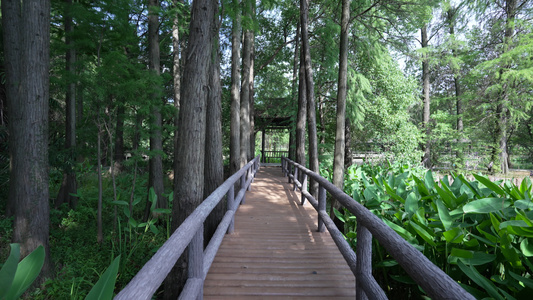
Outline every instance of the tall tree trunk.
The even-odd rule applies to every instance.
[[[336,129],[336,133],[334,154],[333,177],[333,184],[342,190],[344,182],[345,151],[346,107],[347,83],[347,68],[348,46],[348,38],[350,11],[350,0],[342,0],[341,34],[339,58],[338,89],[337,98]],[[333,198],[331,207],[336,209],[340,209],[341,205]],[[331,208],[330,217],[335,219],[335,214]]]
[[[250,110],[250,118],[249,116],[250,124],[250,147],[248,155],[248,161],[252,159],[255,155],[255,125],[254,110],[255,112],[254,103],[254,77],[255,47],[255,35],[254,30],[250,30],[250,36],[249,40],[251,44],[250,47],[250,69],[248,81],[249,87],[249,94],[248,98]],[[251,16],[255,19],[255,1],[251,1],[252,9]]]
[[[300,33],[300,23],[298,18],[296,30],[296,35],[294,45],[295,45],[293,63],[292,87],[291,88],[292,101],[293,105],[297,107],[298,99],[298,93],[299,59],[300,51],[299,47]],[[290,131],[289,154],[289,158],[296,161],[296,149],[297,139],[296,128],[297,122],[291,121]]]
[[[100,244],[103,242],[103,223],[102,219],[103,201],[103,195],[102,172],[102,168],[101,170],[102,162],[101,146],[102,134],[102,128],[100,116],[100,112],[98,109],[97,130],[98,130],[97,135],[97,161],[98,183],[98,191],[97,214],[97,243]]]
[[[423,112],[423,126],[425,130],[426,136],[426,140],[424,146],[423,145],[424,153],[423,163],[427,168],[431,168],[431,151],[430,147],[431,143],[430,134],[430,92],[429,69],[429,62],[427,58],[428,54],[424,52],[422,63],[423,98],[424,105]],[[427,26],[425,24],[421,30],[421,45],[424,50],[428,45]]]
[[[230,134],[230,174],[233,174],[241,168],[240,125],[240,96],[239,92],[240,84],[240,63],[241,29],[241,21],[240,2],[237,0],[233,0],[233,9],[235,12],[232,25],[232,46],[231,69],[231,111]]]
[[[250,90],[251,84],[250,79],[253,78],[252,62],[253,48],[253,36],[252,29],[246,28],[244,31],[242,66],[242,80],[240,98],[240,141],[241,147],[240,152],[241,162],[240,167],[243,167],[251,157],[250,149],[251,150],[250,142],[251,144],[251,125],[250,121],[251,109],[250,105],[251,101],[251,94]],[[244,0],[243,11],[243,15],[249,18],[252,18],[252,11],[253,7],[252,0]]]
[[[174,119],[174,152],[173,169],[176,170],[177,168],[177,151],[178,146],[179,114],[181,98],[180,96],[181,86],[181,69],[180,50],[182,49],[180,41],[179,26],[179,14],[175,14],[173,21],[172,29],[173,57],[173,72],[174,94],[174,106],[175,110]],[[179,7],[179,0],[173,0],[174,7]],[[173,185],[176,185],[176,175],[175,173]]]
[[[508,115],[509,113],[508,109],[509,97],[507,90],[511,88],[506,84],[502,84],[503,88],[502,87],[501,99],[499,100],[498,107],[499,115],[497,116],[499,120],[499,159],[502,173],[507,174],[509,170],[509,166],[508,161],[509,157],[508,148]],[[515,30],[515,19],[518,7],[517,0],[506,0],[505,2],[506,26],[504,34],[504,45],[503,49],[504,54],[511,50],[512,37],[513,37]],[[511,66],[505,66],[500,71],[500,75],[502,75]]]
[[[177,179],[174,191],[174,204],[172,210],[172,231],[177,228],[203,200],[204,193],[206,130],[206,101],[208,94],[209,67],[211,62],[214,36],[213,27],[216,7],[218,6],[218,1],[204,0],[195,0],[192,5],[190,26],[189,30],[190,34],[186,54],[187,59],[185,63],[184,72],[187,76],[183,77],[181,95],[181,101],[179,124],[179,139],[177,153],[178,161],[175,175]],[[176,299],[183,287],[186,277],[186,251],[167,278],[165,285],[165,299]]]
[[[307,106],[308,126],[309,146],[308,150],[309,156],[309,164],[310,170],[317,173],[319,172],[318,149],[316,121],[316,113],[314,91],[313,71],[312,68],[308,32],[308,12],[309,14],[308,0],[300,0],[301,28],[302,49],[304,54],[306,88]],[[313,196],[318,197],[318,183],[313,180],[310,180],[310,191]]]
[[[206,143],[205,156],[205,165],[204,198],[206,198],[217,188],[224,182],[223,158],[222,149],[222,90],[220,78],[220,55],[218,39],[219,31],[218,23],[215,17],[213,29],[215,38],[212,57],[209,69],[209,85],[207,103]],[[226,203],[221,200],[209,216],[206,221],[204,229],[204,240],[206,245],[214,234],[218,225],[222,219],[226,211]],[[218,16],[218,9],[215,15]]]
[[[74,169],[74,165],[76,158],[75,154],[76,140],[76,84],[75,80],[76,72],[75,68],[76,58],[76,50],[72,39],[73,29],[73,22],[71,12],[72,4],[72,0],[65,0],[64,27],[65,25],[65,46],[67,47],[66,56],[66,72],[68,81],[65,100],[66,104],[65,141],[65,149],[67,152],[67,160],[64,166],[64,175],[62,184],[57,197],[55,205],[58,207],[66,201],[72,209],[76,209],[77,197],[71,195],[77,192],[76,174]]]
[[[124,160],[124,127],[125,107],[124,103],[117,103],[118,107],[117,108],[117,115],[115,131],[115,135],[114,158],[114,163],[115,167],[114,168],[116,172],[121,172],[122,168],[122,164]]]
[[[168,207],[166,199],[163,196],[164,191],[163,178],[163,169],[161,152],[163,152],[161,132],[162,124],[161,108],[162,102],[160,97],[160,93],[156,92],[153,96],[152,102],[152,112],[150,136],[150,148],[151,152],[149,162],[149,178],[148,189],[153,188],[157,198],[156,208],[164,208]],[[159,0],[149,0],[148,3],[149,12],[148,21],[149,60],[149,68],[156,75],[160,76],[160,62],[159,39],[158,28],[159,30],[159,20],[157,12],[159,9]],[[145,215],[144,219],[147,220],[150,213],[150,201],[146,201]],[[158,90],[160,86],[156,86],[153,90]],[[147,193],[149,198],[149,193]]]
[[[25,257],[41,244],[45,249],[45,261],[38,282],[51,274],[51,268],[49,246],[49,199],[48,144],[50,33],[50,1],[38,0],[19,1],[15,0],[8,1],[4,0],[1,4],[6,74],[6,93],[10,115],[9,130],[9,140],[11,160],[10,187],[8,202],[14,207],[14,215],[13,242],[21,244],[21,256]]]
[[[351,123],[349,118],[346,118],[345,125],[345,149],[344,168],[345,170],[352,165],[353,161],[352,160],[352,153],[351,140],[352,142],[351,133]]]
[[[326,142],[326,134],[327,136],[326,129],[326,123],[325,119],[326,111],[324,107],[325,103],[324,104],[325,98],[319,95],[318,98],[318,111],[319,117],[320,133],[319,144],[323,146]],[[325,152],[325,148],[321,147],[318,154],[323,155]]]
[[[303,49],[301,49],[300,52],[299,85],[298,86],[298,109],[297,113],[296,136],[296,162],[306,167],[305,141],[306,133],[307,102],[306,91],[305,70]]]

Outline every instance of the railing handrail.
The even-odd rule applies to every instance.
[[[319,222],[318,226],[320,231],[323,222],[329,230],[337,245],[342,244],[338,239],[336,227],[325,211],[326,190],[338,201],[356,217],[357,223],[358,244],[356,257],[351,248],[351,253],[346,253],[345,245],[338,248],[345,258],[356,278],[357,299],[361,299],[363,290],[370,299],[387,299],[380,287],[375,285],[375,280],[371,274],[371,258],[372,236],[376,239],[411,277],[432,299],[475,299],[472,295],[465,291],[460,285],[434,264],[426,257],[366,208],[320,175],[285,157],[282,160],[282,169],[285,175],[294,180],[294,185],[302,191],[302,205],[305,197],[315,207],[319,215]],[[307,192],[306,184],[307,176],[320,184],[318,201]],[[298,170],[304,174],[302,184],[298,180]],[[353,256],[356,260],[356,267],[353,266]],[[292,175],[290,169],[295,169]],[[372,294],[375,290],[378,294]]]
[[[114,299],[150,299],[159,287],[184,251],[189,245],[189,277],[179,299],[196,299],[203,291],[203,281],[226,232],[231,233],[233,228],[234,215],[239,203],[244,202],[244,193],[248,190],[259,167],[259,155],[230,177],[214,191],[192,212],[126,286]],[[203,224],[210,213],[227,194],[227,211],[205,250],[203,248]],[[234,186],[240,179],[240,189],[237,195],[234,194]],[[196,271],[191,275],[191,268]]]

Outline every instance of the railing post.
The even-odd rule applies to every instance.
[[[288,163],[287,166],[288,183],[291,183],[291,177],[289,175],[291,174],[293,167],[293,166],[290,162],[286,162]]]
[[[298,179],[299,169],[295,166],[294,170],[293,185],[293,191],[296,191],[297,189],[297,183]]]
[[[359,280],[364,277],[368,278],[372,277],[372,236],[369,230],[365,227],[360,224],[357,224],[357,230],[356,228],[357,238],[356,256],[357,261],[356,266],[356,300],[364,300],[368,299],[368,295],[364,292],[362,284]]]
[[[203,240],[204,228],[203,224],[202,224],[191,241],[188,247],[189,258],[188,269],[188,278],[204,279],[203,268],[204,254],[203,245]],[[203,282],[202,287],[197,298],[195,299],[199,300],[203,299]]]
[[[321,211],[326,211],[326,192],[325,188],[321,185],[319,186],[318,203],[318,210]],[[325,224],[319,215],[318,220],[318,232],[324,232],[326,227],[325,228]]]
[[[249,169],[248,169],[246,173],[247,174],[247,178],[246,182],[252,175],[252,167],[251,165]],[[251,183],[250,183],[247,188],[247,191],[251,191]]]
[[[304,205],[306,199],[304,193],[304,191],[307,191],[307,174],[303,173],[303,179],[301,185],[302,183],[301,194],[301,205]]]
[[[228,191],[226,196],[227,202],[227,210],[236,210],[236,206],[234,202],[234,184],[233,184]],[[235,217],[233,216],[231,221],[229,225],[227,230],[227,234],[230,234],[234,232],[234,223]]]
[[[246,173],[245,173],[241,176],[240,181],[240,189],[238,190],[245,190],[246,177]],[[245,203],[245,199],[246,195],[245,192],[240,203],[238,204],[241,205]]]

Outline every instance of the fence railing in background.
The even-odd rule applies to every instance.
[[[262,153],[262,157],[261,162],[264,163],[278,162],[281,163],[282,156],[283,157],[287,157],[288,155],[288,151],[261,151]]]
[[[128,284],[115,298],[127,300],[134,299],[150,299],[169,273],[181,255],[188,246],[189,261],[188,266],[188,279],[179,299],[203,299],[203,283],[225,234],[233,232],[234,216],[239,204],[244,203],[245,193],[249,188],[259,167],[259,155],[240,170],[230,177],[199,205],[174,232],[171,236],[142,268]],[[227,200],[227,211],[205,250],[203,246],[203,234],[204,222],[211,212],[225,196]],[[234,186],[239,181],[240,189],[235,197]]]
[[[422,289],[433,299],[476,299],[468,293],[456,282],[434,264],[426,257],[367,209],[324,178],[301,165],[283,157],[282,164],[282,169],[284,173],[294,185],[294,190],[300,189],[302,195],[301,204],[307,199],[318,212],[318,230],[322,232],[326,227],[355,276],[356,280],[356,299],[387,299],[383,290],[378,284],[372,274],[372,236],[379,242]],[[326,211],[326,191],[356,217],[357,225],[357,254],[352,250],[350,246],[329,216]],[[311,179],[319,183],[319,189],[318,200],[307,192],[307,179]]]

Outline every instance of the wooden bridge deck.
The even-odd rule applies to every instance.
[[[299,205],[300,197],[282,175],[281,167],[262,167],[257,174],[251,191],[246,193],[246,200],[236,213],[235,233],[225,237],[206,278],[204,289],[204,299],[305,299],[313,297],[323,299],[355,299],[355,279],[328,232],[322,233],[317,232],[317,214],[308,202],[303,206]]]

